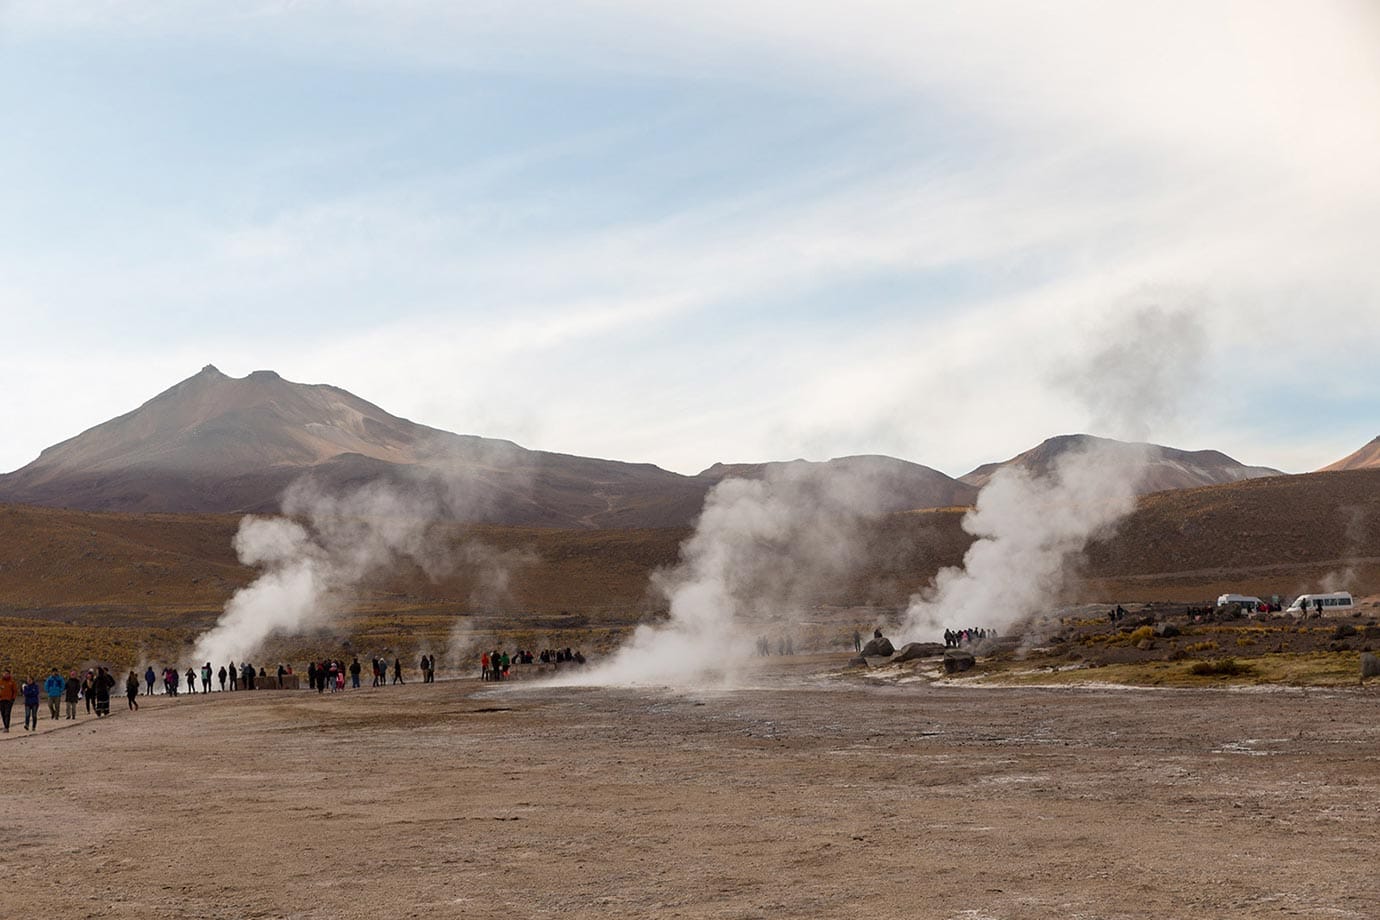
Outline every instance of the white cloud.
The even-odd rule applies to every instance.
[[[1150,434],[1159,441],[1229,439],[1239,459],[1297,469],[1318,466],[1354,449],[1351,428],[1315,437],[1306,450],[1241,422],[1233,412],[1265,397],[1259,376],[1282,374],[1341,339],[1357,350],[1380,344],[1380,275],[1370,251],[1380,210],[1380,67],[1377,16],[1360,3],[1027,4],[615,3],[523,4],[356,3],[348,7],[267,2],[225,13],[222,4],[12,4],[10,21],[22,33],[189,34],[228,44],[266,33],[279,53],[420,67],[579,74],[643,72],[744,87],[778,84],[833,100],[880,101],[899,120],[937,111],[961,113],[981,144],[939,145],[922,161],[855,148],[824,170],[769,179],[753,192],[687,204],[671,217],[627,217],[565,233],[543,232],[532,202],[488,201],[477,184],[465,210],[435,204],[434,184],[464,181],[457,173],[310,203],[253,223],[192,228],[173,255],[81,271],[64,257],[5,271],[14,300],[64,311],[100,297],[118,303],[271,301],[323,315],[314,335],[257,343],[248,335],[214,344],[232,355],[189,359],[185,373],[212,359],[230,371],[274,364],[291,377],[334,382],[422,422],[574,452],[652,461],[688,472],[719,460],[886,451],[957,473],[1092,421],[1086,409],[1049,384],[1050,368],[1096,349],[1102,318],[1151,289],[1184,299],[1210,333],[1198,400]],[[793,319],[779,304],[816,302],[851,282],[891,276],[921,277],[886,295],[893,305],[849,325],[845,299]],[[139,352],[101,361],[102,373],[146,381],[169,368]],[[956,271],[984,282],[935,309],[924,278]],[[6,420],[28,434],[28,453],[56,438],[36,417],[62,415],[49,404]],[[40,354],[9,380],[54,381],[65,363],[41,352],[42,327],[28,339]],[[1299,381],[1316,399],[1380,382],[1380,373]],[[372,323],[332,323],[333,302],[381,317]],[[753,314],[766,303],[781,313],[779,330]]]

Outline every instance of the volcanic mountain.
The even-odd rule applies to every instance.
[[[234,379],[209,366],[136,409],[43,451],[33,463],[0,478],[0,501],[107,511],[205,512],[273,512],[288,485],[303,478],[331,491],[376,480],[407,485],[410,494],[428,493],[449,518],[577,528],[684,525],[699,510],[707,485],[651,465],[598,460],[524,449],[509,441],[457,435],[399,418],[337,386],[293,384],[269,370]]]
[[[517,525],[587,528],[683,527],[693,522],[708,491],[728,474],[758,478],[778,464],[712,468],[699,476],[684,476],[651,465],[587,458],[527,449],[508,441],[453,434],[400,418],[338,387],[292,383],[269,370],[234,379],[209,366],[136,409],[45,450],[33,463],[0,478],[0,501],[113,512],[276,512],[289,485],[305,482],[333,495],[374,481],[391,484],[450,519]],[[885,511],[969,503],[975,490],[927,467],[883,457],[855,457],[817,465],[842,470],[884,489],[889,496]]]
[[[728,478],[760,479],[770,475],[781,475],[795,471],[805,474],[813,472],[836,473],[867,485],[887,497],[882,512],[972,505],[979,489],[928,467],[885,456],[866,455],[837,458],[821,463],[799,460],[784,462],[716,464],[699,473],[699,477],[716,482]]]
[[[960,477],[961,482],[981,489],[998,469],[1010,466],[1020,467],[1036,475],[1046,475],[1060,458],[1072,452],[1096,447],[1106,451],[1111,463],[1124,462],[1128,469],[1135,468],[1148,457],[1148,467],[1138,491],[1142,494],[1235,482],[1250,479],[1284,475],[1281,471],[1264,467],[1247,466],[1216,450],[1187,451],[1155,445],[1123,442],[1081,434],[1052,437],[1037,446],[1003,462],[985,464]]]
[[[1380,436],[1373,440],[1355,452],[1342,459],[1322,468],[1318,472],[1330,472],[1342,470],[1369,469],[1380,468]]]

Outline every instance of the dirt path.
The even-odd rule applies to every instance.
[[[6,793],[0,801],[0,916],[287,918],[334,920],[452,916],[778,918],[842,916],[964,918],[1374,917],[1380,896],[1374,858],[1380,847],[1380,698],[1373,691],[1235,692],[864,687],[815,677],[828,662],[799,658],[748,690],[683,693],[490,687],[465,681],[321,695],[277,692],[147,701],[142,712],[0,741]]]

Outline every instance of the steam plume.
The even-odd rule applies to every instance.
[[[763,480],[726,479],[710,491],[694,534],[683,544],[680,564],[653,577],[653,589],[669,603],[669,620],[661,625],[642,625],[608,663],[572,681],[598,685],[680,685],[730,681],[752,651],[753,629],[786,630],[819,593],[847,576],[863,558],[863,525],[885,511],[887,474],[864,464],[849,466],[795,463],[769,468]]]
[[[912,598],[906,613],[902,634],[911,639],[934,640],[948,627],[988,626],[1003,628],[1039,610],[1062,588],[1070,562],[1091,540],[1106,533],[1136,506],[1137,486],[1149,460],[1150,449],[1128,464],[1127,446],[1093,440],[1086,448],[1061,455],[1047,475],[1039,476],[1019,467],[1006,467],[997,472],[978,496],[976,507],[963,518],[963,528],[977,539],[966,552],[962,566],[941,569],[928,590]]]
[[[282,503],[286,517],[244,518],[233,542],[241,563],[264,569],[258,579],[232,596],[218,622],[198,639],[194,653],[196,661],[241,661],[257,652],[269,637],[300,632],[325,624],[363,580],[405,562],[413,563],[435,580],[460,565],[475,569],[481,600],[506,592],[511,568],[526,559],[520,554],[502,553],[472,540],[455,549],[432,533],[433,522],[455,510],[431,490],[412,490],[378,481],[338,494],[328,493],[307,478],[290,487]]]

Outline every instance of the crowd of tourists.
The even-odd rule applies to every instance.
[[[790,636],[782,636],[777,639],[776,646],[776,654],[783,656],[789,656],[795,653],[793,641]],[[767,636],[759,636],[756,641],[755,647],[758,657],[766,657],[772,655],[772,642]]]
[[[40,705],[46,697],[51,720],[75,720],[83,702],[86,714],[102,718],[110,714],[111,695],[120,682],[112,668],[97,667],[83,671],[73,670],[65,678],[56,667],[41,683],[33,674],[20,681],[6,668],[0,676],[0,732],[9,733],[14,705],[23,700],[25,731],[38,730]],[[160,671],[150,664],[142,675],[131,669],[123,682],[129,711],[139,710],[138,696],[153,696],[159,682],[166,697],[212,692],[217,683],[221,692],[288,686],[293,672],[291,665],[278,664],[276,683],[265,668],[246,662],[230,662],[216,669],[208,661],[199,668],[189,667],[184,673],[175,667],[165,667]],[[352,687],[360,688],[362,667],[357,657],[348,666],[337,660],[314,661],[308,664],[309,684],[318,691],[344,691],[347,673]],[[424,684],[435,682],[436,656],[425,653],[418,662]],[[391,665],[383,658],[373,658],[374,687],[386,686]],[[405,683],[403,665],[399,657],[391,666],[393,684]]]
[[[544,649],[539,652],[520,649],[511,654],[499,650],[485,651],[480,655],[481,673],[481,681],[497,681],[508,679],[512,664],[529,665],[539,662],[543,665],[570,663],[583,665],[587,660],[580,651],[567,647],[563,649]]]
[[[944,632],[944,644],[946,648],[960,648],[966,645],[977,644],[989,638],[996,638],[998,634],[995,629],[987,628],[972,628],[953,630],[946,628]]]

